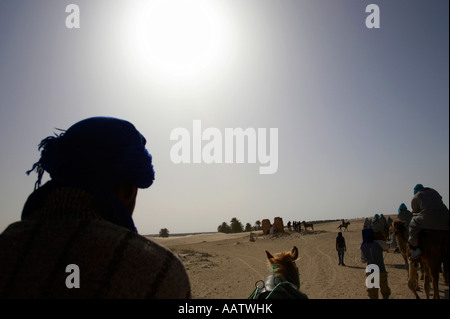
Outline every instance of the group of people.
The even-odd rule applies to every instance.
[[[302,222],[298,221],[293,221],[291,224],[291,221],[288,221],[287,226],[289,231],[291,231],[291,226],[292,228],[295,232],[301,232],[301,226]]]
[[[422,252],[419,240],[419,234],[422,229],[435,230],[449,230],[449,210],[443,202],[440,194],[435,190],[429,187],[425,187],[421,184],[417,184],[413,191],[414,195],[411,202],[412,212],[408,210],[406,204],[402,203],[398,209],[398,219],[405,222],[408,232],[408,243],[410,247],[411,254],[409,258],[412,260],[420,256]],[[391,293],[388,283],[386,270],[383,258],[383,251],[387,251],[391,248],[397,248],[395,236],[391,242],[386,242],[382,235],[380,235],[384,222],[376,222],[382,220],[384,216],[376,216],[371,224],[366,218],[362,232],[361,257],[361,262],[378,265],[380,278],[379,288],[368,288],[367,291],[370,299],[377,299],[379,289],[383,298],[388,299]]]
[[[150,187],[155,177],[151,156],[145,147],[147,139],[130,123],[120,119],[108,117],[94,117],[77,122],[61,134],[47,137],[38,145],[42,155],[27,174],[35,170],[38,176],[33,193],[28,197],[22,212],[21,221],[11,224],[0,236],[0,298],[164,298],[191,298],[190,282],[182,262],[170,251],[138,234],[132,218],[138,190]],[[412,212],[408,211],[405,204],[400,205],[398,218],[409,223],[409,241],[412,251],[412,258],[419,256],[421,251],[418,235],[421,229],[448,229],[448,210],[437,191],[419,184],[414,189],[414,196],[411,203]],[[390,245],[376,238],[378,226],[385,216],[378,216],[362,230],[361,261],[378,265],[381,275],[381,294],[386,299],[390,294],[382,253]],[[67,282],[70,276],[67,271],[67,265],[76,265],[82,274],[82,289],[69,289]],[[340,232],[335,242],[340,265],[344,266],[345,240]],[[51,180],[42,185],[43,172],[49,172]],[[293,222],[294,230],[300,231],[300,222]],[[374,299],[378,292],[371,290],[368,295]]]
[[[389,215],[387,219],[386,218],[383,214],[375,214],[373,218],[373,219],[366,218],[364,222],[364,228],[372,228],[377,238],[384,240],[389,240],[390,238],[390,234],[389,230],[393,222],[393,221]]]

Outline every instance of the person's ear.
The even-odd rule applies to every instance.
[[[115,193],[119,199],[129,211],[130,215],[133,213],[135,206],[137,194],[137,186],[131,183],[125,183],[123,184],[122,184],[116,189]]]

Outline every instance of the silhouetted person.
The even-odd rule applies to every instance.
[[[411,221],[412,217],[412,215],[411,211],[408,210],[406,205],[403,202],[399,207],[398,211],[398,215],[397,217],[400,221],[404,221],[405,223],[405,225],[409,234],[409,225]]]
[[[373,228],[364,228],[362,231],[362,235],[363,241],[360,248],[361,252],[361,262],[366,263],[369,265],[377,265],[379,270],[379,288],[367,288],[367,292],[370,299],[378,299],[378,292],[380,289],[383,299],[389,299],[391,291],[388,285],[387,273],[386,270],[383,257],[383,250],[388,250],[391,246],[391,245],[381,240],[376,240],[374,234]]]
[[[336,250],[338,253],[339,265],[345,266],[344,261],[344,254],[346,250],[345,238],[342,236],[342,232],[339,232],[337,237],[336,238]]]
[[[36,169],[38,176],[34,191],[25,203],[20,222],[12,223],[0,236],[0,297],[5,298],[187,298],[191,296],[189,280],[184,267],[180,260],[167,249],[137,234],[132,217],[138,189],[151,187],[154,179],[152,158],[145,147],[146,140],[132,124],[123,120],[105,117],[95,117],[80,121],[61,134],[45,138],[40,144],[41,157],[28,173]],[[45,171],[50,174],[51,180],[41,186],[42,177]]]

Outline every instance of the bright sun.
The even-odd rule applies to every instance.
[[[133,12],[127,20],[127,49],[131,54],[134,64],[144,71],[155,73],[155,71],[162,75],[174,77],[190,75],[199,75],[217,67],[226,47],[227,34],[223,17],[216,8],[211,5],[211,1],[203,0],[154,0],[152,1],[141,1],[133,8]]]

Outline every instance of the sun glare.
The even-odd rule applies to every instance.
[[[135,7],[127,13],[126,29],[128,30],[126,37],[127,44],[126,49],[130,55],[133,64],[142,72],[173,77],[179,77],[204,74],[219,66],[221,57],[224,53],[226,46],[226,35],[223,18],[218,10],[211,5],[211,1],[201,0],[155,0],[137,2]]]

